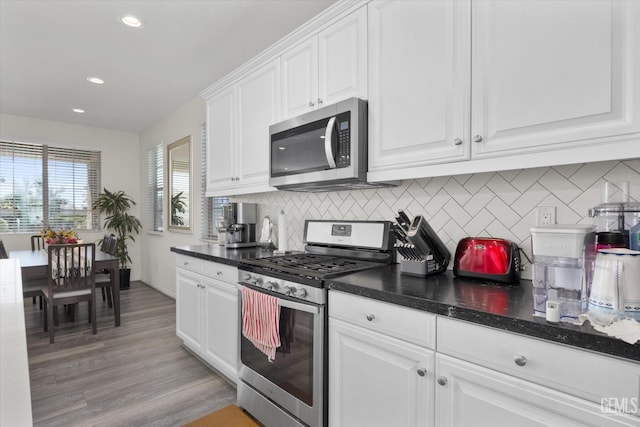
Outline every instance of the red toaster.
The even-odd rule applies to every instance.
[[[457,246],[454,261],[453,272],[455,276],[462,278],[482,279],[493,282],[518,284],[520,279],[521,264],[519,248],[514,242],[504,239],[494,238],[469,237],[460,240]]]

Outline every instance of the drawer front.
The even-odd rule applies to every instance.
[[[187,256],[179,254],[176,254],[176,267],[177,267],[193,272],[197,273],[202,274],[202,265],[204,261],[197,258]]]
[[[640,363],[629,362],[570,347],[449,318],[438,316],[437,325],[437,352],[455,357],[574,395],[599,404],[605,399],[615,398],[620,402],[637,402],[640,395]]]
[[[329,294],[329,315],[347,322],[428,348],[435,348],[435,315],[418,310],[408,308],[372,299],[331,290]]]
[[[218,263],[217,262],[203,261],[202,269],[202,274],[209,277],[222,281],[235,286],[238,281],[238,272],[237,267],[226,264]]]

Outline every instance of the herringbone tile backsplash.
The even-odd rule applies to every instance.
[[[280,209],[284,210],[288,225],[288,248],[302,251],[304,219],[361,220],[394,220],[398,209],[404,209],[411,217],[420,214],[424,216],[453,254],[459,239],[468,236],[483,236],[505,238],[516,242],[531,257],[530,228],[535,225],[536,206],[556,206],[557,223],[564,224],[594,223],[587,210],[601,202],[601,188],[604,181],[615,182],[630,181],[630,201],[640,201],[640,158],[625,161],[600,162],[518,170],[406,180],[399,187],[322,193],[303,193],[280,191],[234,197],[233,201],[258,203],[259,229],[263,218],[267,214],[276,224]],[[522,274],[524,278],[530,278],[530,268]]]

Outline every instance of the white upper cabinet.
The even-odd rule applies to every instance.
[[[469,159],[470,150],[467,142],[469,131],[470,1],[443,1],[418,2],[396,1],[375,1],[369,4],[369,76],[370,80],[369,99],[369,171],[403,168],[437,162],[441,163]]]
[[[280,120],[280,81],[279,60],[273,60],[252,72],[233,85],[226,88],[207,101],[207,179],[206,196],[223,196],[276,190],[268,186],[269,170],[269,125]]]
[[[612,0],[608,1],[556,1],[552,2],[528,1],[481,1],[473,3],[472,66],[473,83],[472,137],[481,141],[472,144],[472,157],[478,157],[535,151],[547,151],[564,147],[601,145],[601,138],[640,132],[640,16],[637,7],[630,2]]]
[[[471,0],[410,2],[388,0],[369,3],[369,114],[370,120],[369,181],[403,179],[640,157],[640,2],[623,0],[571,1],[506,0],[484,1]]]
[[[209,192],[233,187],[234,181],[230,180],[234,175],[233,141],[235,140],[235,104],[234,87],[229,87],[207,101],[207,174],[206,191],[208,196],[216,195]]]
[[[367,98],[367,10],[365,6],[340,20],[318,34],[318,92],[319,100],[324,104],[331,104],[352,97]]]
[[[367,7],[363,7],[332,24],[327,28],[285,51],[280,57],[282,73],[282,102],[283,120],[350,97],[366,97],[367,79],[366,65],[367,37]]]
[[[269,159],[270,155],[269,126],[280,120],[280,77],[279,62],[275,60],[244,78],[237,86],[238,112],[238,136],[237,177],[236,184],[240,187],[257,187],[268,185],[269,173]]]
[[[301,43],[284,53],[281,57],[282,81],[282,94],[283,114],[284,118],[292,117],[311,110],[317,108],[318,96],[318,85],[317,87],[318,75],[317,36],[314,36],[309,39]]]

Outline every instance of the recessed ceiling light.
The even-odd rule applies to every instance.
[[[142,27],[142,23],[139,19],[134,16],[130,15],[125,16],[121,17],[121,22],[129,27],[138,28]]]
[[[88,81],[92,83],[100,85],[104,83],[104,82],[105,81],[98,77],[88,77],[87,80]]]
[[[78,108],[73,108],[72,111],[76,113],[83,114],[81,113],[85,113],[85,110]]]

